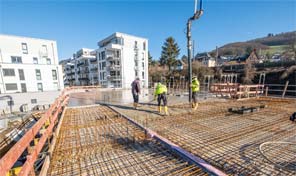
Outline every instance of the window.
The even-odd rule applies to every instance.
[[[135,75],[137,78],[138,74],[137,71],[135,71]]]
[[[120,51],[118,49],[116,52],[116,57],[118,57],[119,59],[120,55]]]
[[[138,62],[136,60],[135,62],[135,66],[137,67],[138,66]]]
[[[15,76],[15,72],[14,69],[3,69],[3,72],[4,76]]]
[[[145,78],[145,75],[143,71],[142,74],[142,79],[145,79],[144,76]]]
[[[37,104],[37,99],[31,99],[31,104]]]
[[[45,54],[47,54],[47,46],[46,45],[42,45],[42,52]]]
[[[37,80],[41,80],[41,73],[39,69],[37,69],[35,70],[36,74],[36,78]]]
[[[19,56],[11,56],[11,62],[14,63],[22,63],[22,58]]]
[[[16,83],[7,83],[9,84],[5,84],[6,90],[10,91],[13,90],[18,90],[17,85]]]
[[[38,91],[42,92],[43,91],[43,87],[42,83],[37,83],[37,85]]]
[[[144,63],[143,61],[142,63],[143,71],[145,67],[143,66],[145,66]]]
[[[106,66],[106,62],[102,62],[102,70],[104,70]]]
[[[21,91],[23,92],[27,92],[26,84],[25,83],[21,83]]]
[[[46,62],[49,66],[51,63],[51,59],[50,58],[46,58]]]
[[[102,51],[101,54],[101,60],[104,60],[105,58],[105,51]]]
[[[28,54],[28,50],[27,43],[23,43],[21,44],[22,46],[22,50],[23,54]]]
[[[52,70],[52,74],[53,80],[57,80],[57,74],[56,70]]]
[[[19,79],[21,80],[25,80],[24,71],[23,69],[18,69],[19,75]]]
[[[137,48],[137,41],[135,41],[135,48]]]
[[[34,57],[33,58],[33,64],[38,64],[38,58]]]
[[[146,42],[143,42],[143,50],[146,50]]]
[[[99,51],[98,55],[100,61],[101,59],[101,53]]]
[[[53,84],[54,90],[58,90],[58,83],[54,82]]]

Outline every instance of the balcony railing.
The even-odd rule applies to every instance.
[[[111,65],[110,67],[109,65],[109,70],[120,70],[121,68],[121,66],[119,65]]]

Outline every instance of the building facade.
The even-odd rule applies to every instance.
[[[64,76],[64,80],[65,86],[79,86],[94,85],[98,85],[98,64],[96,56],[96,51],[92,49],[82,48],[75,53],[72,58],[64,60],[60,62],[62,64],[63,68]]]
[[[143,38],[122,33],[116,32],[110,36],[98,42],[99,48],[96,50],[98,63],[98,78],[99,84],[105,87],[131,88],[132,81],[136,78],[140,78],[142,87],[148,88],[148,39]]]
[[[33,38],[15,36],[7,35],[0,35],[0,93],[10,93],[27,92],[50,91],[55,91],[60,90],[64,88],[62,69],[58,61],[58,54],[56,41]]]

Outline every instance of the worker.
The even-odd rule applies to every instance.
[[[168,115],[167,100],[166,93],[167,95],[167,88],[166,86],[159,82],[156,87],[154,94],[154,99],[155,101],[157,95],[158,107],[158,111],[161,115],[162,110],[161,103],[162,100],[163,102],[163,103],[165,115]]]
[[[200,88],[200,84],[196,76],[195,75],[192,79],[191,90],[192,88],[192,106],[193,110],[196,110],[198,106],[197,97],[197,93],[199,92]]]
[[[132,93],[134,102],[133,105],[136,110],[139,102],[140,88],[140,79],[137,77],[132,83],[131,85],[132,89]]]

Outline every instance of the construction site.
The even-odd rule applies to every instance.
[[[18,141],[13,144],[1,158],[0,163],[0,175],[296,175],[296,123],[288,118],[295,112],[296,98],[267,96],[260,85],[253,85],[241,96],[234,96],[233,88],[238,91],[234,94],[240,95],[240,88],[232,84],[214,84],[208,87],[213,91],[205,92],[201,91],[198,98],[199,102],[197,110],[193,111],[187,101],[188,96],[179,94],[177,90],[169,89],[168,98],[169,115],[165,116],[157,112],[157,106],[154,101],[149,101],[153,96],[149,90],[143,90],[139,108],[133,109],[131,101],[130,90],[112,89],[107,89],[96,87],[78,87],[66,88],[47,111],[34,114],[36,120],[33,125],[26,129]],[[251,91],[257,87],[258,91]],[[228,98],[223,96],[228,94]]]

